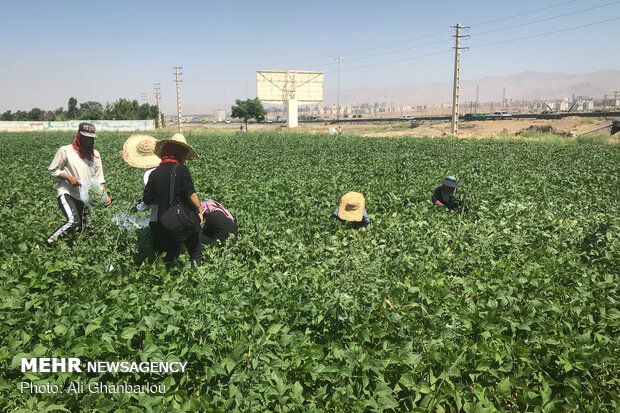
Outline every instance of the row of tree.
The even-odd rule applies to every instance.
[[[112,103],[106,103],[105,106],[98,102],[90,101],[78,105],[77,98],[71,97],[68,102],[68,109],[65,111],[63,107],[53,110],[46,111],[36,107],[28,111],[17,111],[13,113],[9,110],[0,115],[0,120],[5,121],[56,121],[79,120],[134,120],[157,119],[157,106],[145,103],[140,105],[137,100],[130,100],[121,98]]]

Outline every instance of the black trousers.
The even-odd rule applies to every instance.
[[[164,261],[169,263],[172,262],[183,253],[183,247],[184,245],[190,257],[190,261],[192,265],[199,266],[201,265],[202,255],[202,245],[200,241],[200,233],[198,232],[192,233],[182,244],[171,240],[158,222],[150,222],[149,226],[151,230],[155,250],[158,254],[165,253]]]
[[[206,216],[202,231],[200,234],[200,239],[203,244],[207,245],[213,243],[217,240],[224,242],[233,234],[233,242],[237,240],[238,230],[236,221],[228,219],[224,213],[220,211],[213,211]]]
[[[46,243],[49,245],[57,238],[62,236],[66,233],[75,233],[75,231],[81,228],[83,222],[88,222],[90,218],[90,210],[83,202],[67,194],[64,194],[58,197],[58,204],[66,219],[66,221],[59,227],[46,239]]]

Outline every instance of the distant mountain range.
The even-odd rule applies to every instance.
[[[613,96],[614,91],[620,91],[620,70],[605,70],[586,74],[577,75],[558,73],[543,73],[530,71],[508,76],[496,76],[470,80],[462,78],[460,86],[460,102],[476,101],[476,88],[479,87],[479,102],[501,102],[503,94],[503,88],[506,88],[506,99],[519,100],[555,100],[573,96],[586,96],[597,98],[606,95]],[[340,104],[393,102],[397,104],[414,105],[448,103],[452,102],[452,81],[445,82],[433,82],[411,85],[400,85],[380,89],[370,88],[359,88],[340,91]],[[335,103],[337,99],[337,92],[333,90],[325,90],[325,103]]]

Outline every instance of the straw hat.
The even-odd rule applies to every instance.
[[[130,166],[147,169],[155,167],[160,164],[161,160],[154,152],[157,141],[157,139],[148,135],[132,135],[125,141],[123,149],[123,158]]]
[[[171,138],[163,140],[158,141],[155,147],[155,153],[157,156],[161,156],[161,151],[165,144],[172,143],[181,146],[187,149],[188,151],[186,158],[188,160],[194,159],[199,157],[195,150],[188,144],[184,136],[179,133],[175,133]]]
[[[365,199],[362,193],[356,192],[349,192],[342,196],[341,201],[339,207],[338,217],[343,220],[348,221],[358,222],[362,221],[363,217],[363,213],[365,208]]]

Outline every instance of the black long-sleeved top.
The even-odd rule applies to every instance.
[[[444,198],[442,188],[443,185],[436,188],[433,194],[432,198],[432,202],[434,205],[436,201],[440,201],[445,207],[451,210],[458,208],[459,202],[457,197],[457,191],[453,192],[455,193],[447,199]]]
[[[158,219],[169,208],[170,176],[175,163],[164,163],[151,172],[143,193],[143,202],[146,204],[158,204]],[[188,198],[191,194],[195,193],[193,182],[189,170],[185,165],[179,164],[176,171],[176,175],[174,193],[174,200],[188,206],[191,210],[195,208]]]

